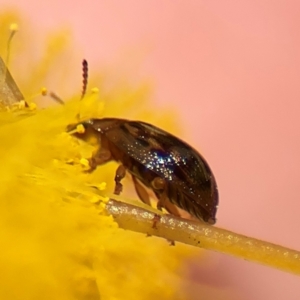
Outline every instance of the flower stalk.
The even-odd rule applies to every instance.
[[[160,215],[160,220],[154,228],[153,223],[156,213],[137,206],[111,199],[110,199],[106,206],[107,212],[113,216],[115,220],[121,228],[165,238],[170,240],[219,252],[258,263],[284,271],[300,275],[300,252],[277,245],[249,237],[200,222],[184,219],[169,215]]]

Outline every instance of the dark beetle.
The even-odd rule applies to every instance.
[[[91,172],[98,166],[112,160],[121,163],[116,172],[115,181],[115,194],[120,194],[122,187],[121,181],[125,176],[127,170],[131,175],[139,198],[145,203],[150,205],[149,195],[140,182],[153,190],[158,199],[157,209],[165,208],[170,214],[180,216],[177,206],[197,218],[211,224],[215,224],[218,201],[218,192],[216,182],[211,170],[203,157],[194,149],[183,141],[167,132],[152,125],[143,122],[112,118],[103,118],[101,119],[90,119],[74,125],[69,125],[67,130],[71,131],[81,124],[85,127],[84,133],[77,132],[72,134],[78,138],[86,141],[91,137],[96,138],[100,146],[96,153],[89,160]]]

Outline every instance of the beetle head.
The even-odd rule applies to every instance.
[[[90,119],[77,123],[68,125],[66,131],[71,134],[75,137],[88,143],[92,145],[96,145],[100,143],[101,141],[101,137],[102,133],[97,130],[94,125],[94,119]]]

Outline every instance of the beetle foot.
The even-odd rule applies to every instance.
[[[167,239],[167,241],[168,241],[170,246],[175,246],[175,241]]]
[[[114,193],[116,195],[120,195],[123,189],[123,185],[119,182],[117,182],[115,186]]]
[[[161,220],[161,216],[157,214],[155,214],[153,218],[153,222],[152,227],[154,229],[158,229],[157,225],[160,221]]]
[[[161,216],[159,214],[155,214],[153,220],[152,228],[154,229],[158,229],[157,224],[160,223],[161,219]],[[175,241],[167,239],[168,243],[169,241],[170,246],[175,246]],[[152,236],[148,234],[147,234],[147,236]]]

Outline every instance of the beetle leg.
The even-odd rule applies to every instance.
[[[92,157],[88,159],[89,163],[90,169],[85,171],[87,173],[91,173],[96,169],[98,165],[101,165],[111,160],[112,156],[110,151],[106,149],[101,149],[95,153]]]
[[[150,198],[148,193],[146,190],[140,183],[134,175],[132,175],[132,178],[136,192],[140,200],[144,203],[150,206],[151,206]],[[157,229],[157,222],[158,224],[160,220],[160,216],[159,215],[155,215],[153,219],[153,223],[152,228]],[[148,237],[152,235],[148,234],[147,234]]]
[[[159,177],[156,177],[156,179],[155,177],[151,183],[152,186],[154,190],[163,190],[165,188],[166,184],[165,185],[165,180]]]
[[[165,180],[159,177],[156,177],[151,183],[152,186],[158,199],[157,206],[158,211],[163,209],[161,208],[165,208],[168,212],[172,214],[173,212],[169,207],[169,203],[172,207],[173,206],[168,199],[167,194],[167,185]],[[154,217],[153,224],[153,228],[157,228],[157,225],[160,221],[160,215],[159,217],[158,215]],[[175,246],[175,242],[172,240],[168,240],[171,246]]]
[[[174,204],[172,204],[168,198],[167,193],[167,189],[168,187],[164,179],[160,178],[161,177],[156,177],[151,183],[157,197],[158,198],[157,209],[162,210],[162,208],[164,208],[172,215],[180,217],[178,210]]]
[[[122,191],[123,185],[122,187],[121,180],[125,177],[126,173],[126,168],[122,165],[120,165],[117,169],[116,171],[115,180],[116,185],[115,186],[114,194],[119,195]]]
[[[144,187],[140,184],[136,177],[132,175],[132,178],[136,192],[141,201],[146,204],[150,206],[151,206],[150,198],[148,193]]]
[[[165,180],[159,177],[156,177],[151,183],[152,186],[156,194],[158,199],[157,208],[158,210],[162,210],[163,206],[164,208],[163,202],[164,204],[164,195],[166,195],[166,184]]]

